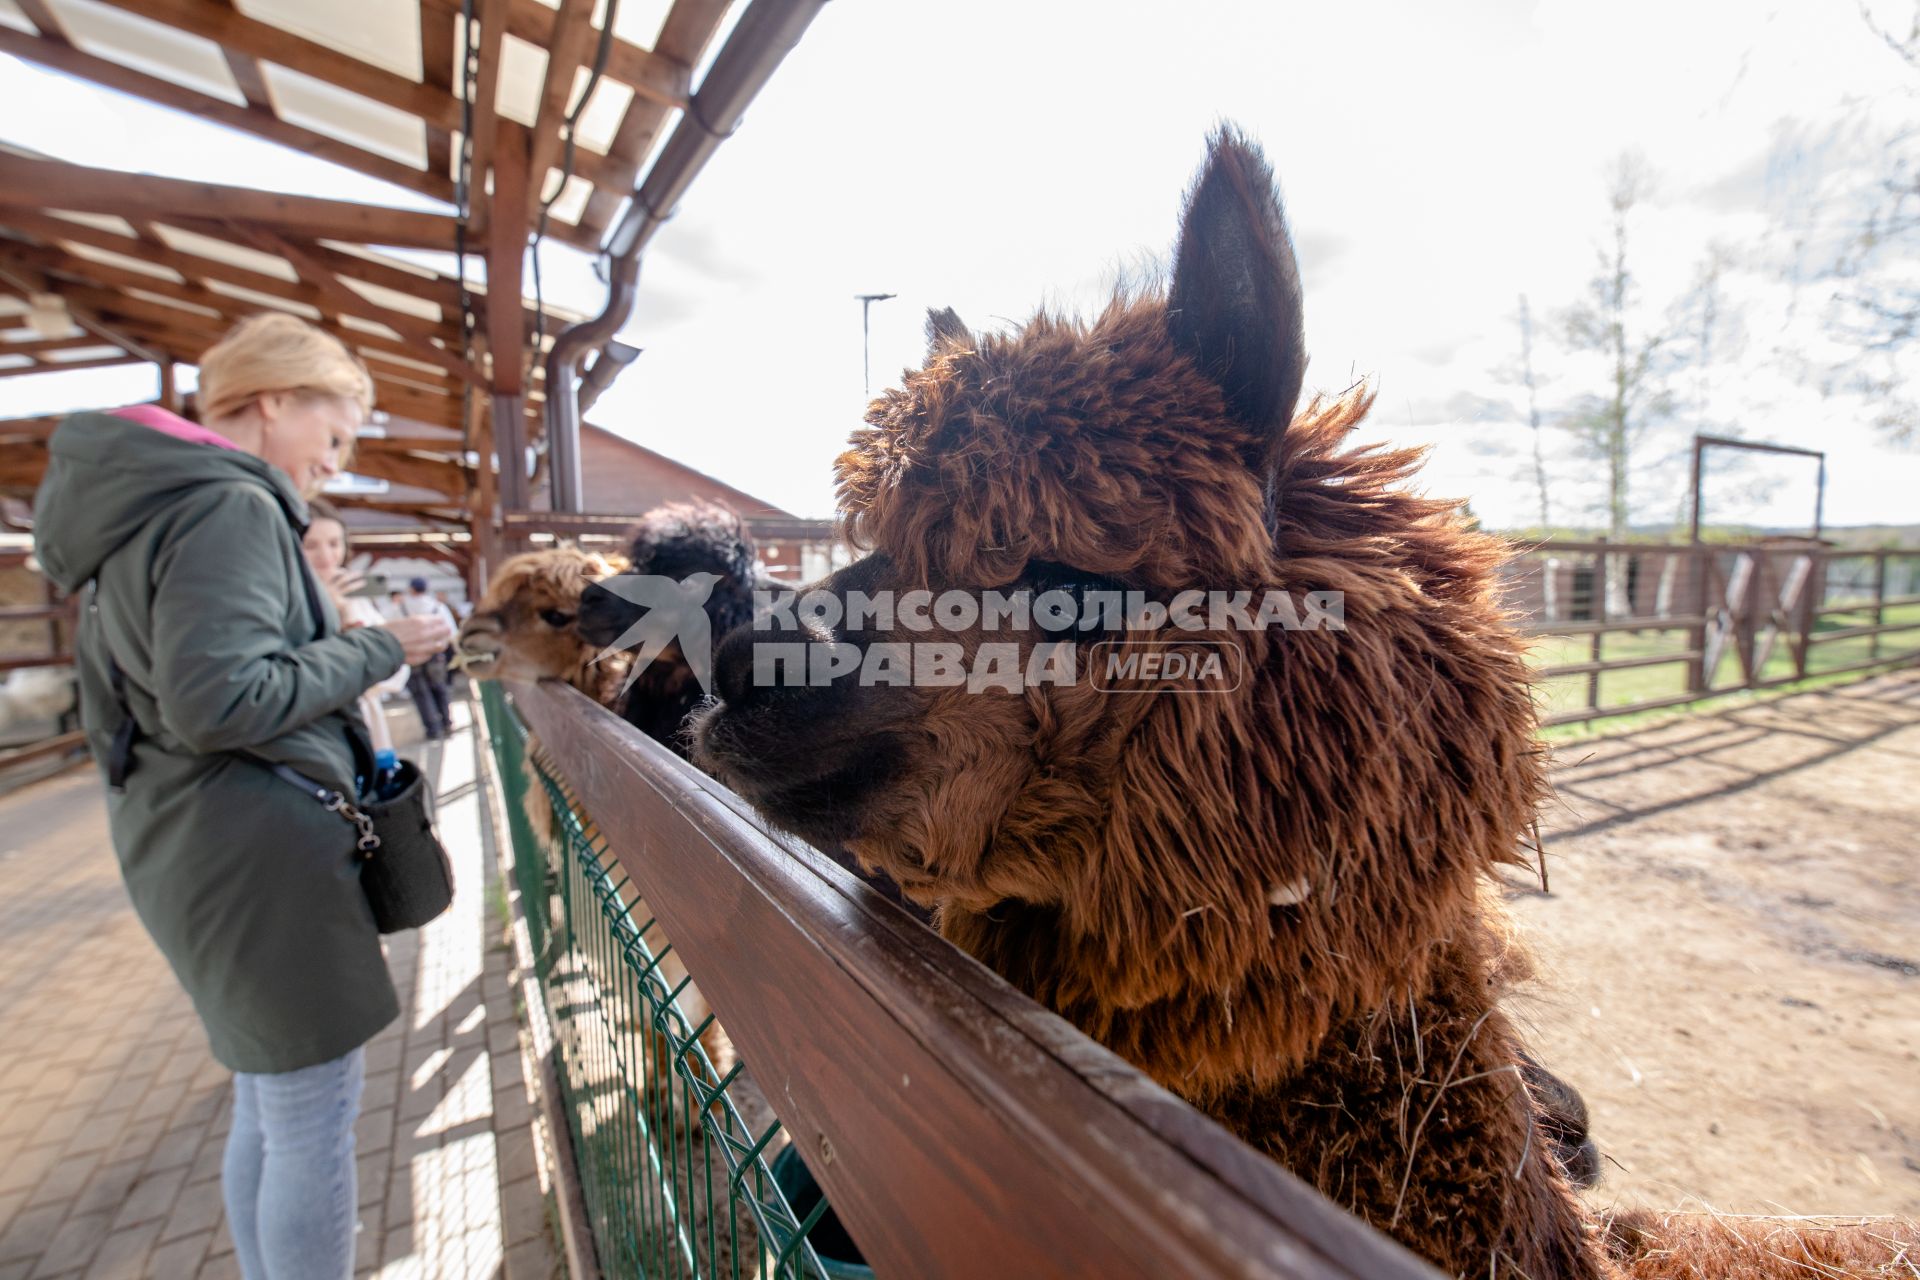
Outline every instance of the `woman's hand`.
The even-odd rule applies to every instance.
[[[335,605],[337,613],[344,617],[349,610],[349,602],[355,593],[365,586],[366,575],[343,565],[332,570],[323,577],[322,584]]]
[[[439,616],[400,617],[381,624],[401,642],[405,656],[405,663],[410,666],[419,665],[446,649],[453,639],[453,632]]]

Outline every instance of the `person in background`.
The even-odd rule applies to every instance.
[[[427,738],[431,741],[445,739],[451,727],[450,696],[447,652],[441,652],[413,666],[407,686],[416,706]],[[410,579],[408,594],[400,601],[404,616],[416,618],[439,618],[449,629],[458,630],[449,610],[429,593],[427,580],[421,576]]]
[[[215,1058],[234,1073],[233,1113],[223,1161],[223,1198],[240,1271],[247,1280],[348,1280],[353,1273],[357,1196],[354,1139],[364,1077],[364,1045],[401,1010],[360,874],[354,825],[272,771],[280,763],[347,795],[367,750],[357,702],[367,688],[448,644],[441,618],[404,618],[342,632],[334,606],[312,584],[300,549],[311,497],[336,473],[373,404],[369,373],[337,339],[289,314],[244,320],[200,359],[200,425],[151,404],[69,416],[48,440],[49,466],[34,505],[36,551],[49,577],[68,593],[88,589],[75,640],[81,721],[104,780],[111,837],[134,909],[192,999]]]
[[[351,545],[345,526],[336,509],[318,497],[309,503],[310,522],[303,538],[303,550],[317,580],[327,592],[341,618],[343,630],[384,624],[386,620],[372,599],[359,593],[366,580],[346,567]],[[358,702],[375,750],[394,750],[393,737],[382,706],[383,697],[407,688],[411,669],[403,665],[392,675],[365,691]]]
[[[447,591],[440,591],[435,593],[435,597],[449,612],[457,624],[462,623],[471,615],[473,607],[471,601],[452,599]]]

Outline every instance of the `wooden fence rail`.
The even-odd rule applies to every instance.
[[[956,950],[811,847],[770,834],[724,789],[567,686],[513,687],[514,704],[564,774],[654,912],[878,1276],[934,1280],[978,1276],[1146,1278],[1323,1277],[1405,1280],[1437,1274]]]
[[[1544,723],[1563,724],[1682,704],[1737,690],[1779,687],[1814,675],[1853,673],[1920,659],[1920,549],[1851,550],[1805,541],[1724,545],[1615,543],[1604,540],[1546,542],[1522,546],[1508,569],[1508,601],[1531,636],[1584,641],[1547,651],[1538,672],[1550,700]],[[1603,676],[1661,668],[1682,667],[1665,689],[1648,684],[1637,696],[1604,697]],[[1637,652],[1607,653],[1607,640],[1645,639]],[[1861,656],[1822,646],[1865,640]],[[1854,626],[1828,620],[1854,618]]]

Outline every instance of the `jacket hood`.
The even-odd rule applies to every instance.
[[[70,593],[95,575],[102,563],[155,515],[190,490],[210,483],[237,482],[258,485],[271,492],[298,530],[307,524],[307,506],[286,475],[273,465],[244,452],[201,442],[148,423],[111,413],[78,413],[64,421],[49,440],[50,462],[34,503],[35,551],[46,573],[62,590]]]

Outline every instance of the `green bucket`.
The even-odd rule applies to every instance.
[[[832,1208],[828,1207],[807,1237],[819,1258],[824,1274],[831,1280],[874,1280],[875,1274]],[[772,1177],[798,1222],[804,1222],[824,1198],[824,1193],[792,1144],[778,1152],[771,1166]],[[778,1241],[783,1250],[790,1242],[791,1236]]]

